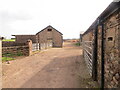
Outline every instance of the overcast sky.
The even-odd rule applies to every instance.
[[[20,34],[35,34],[41,30],[49,25],[51,25],[62,33],[64,38],[79,38],[79,36],[80,32],[84,31],[88,30],[87,29],[93,22],[113,0],[0,0],[0,35],[5,37],[10,38],[11,35]]]

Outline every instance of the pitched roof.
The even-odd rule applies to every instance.
[[[61,34],[62,36],[63,34],[56,29],[54,28],[50,25],[48,26],[42,30],[37,33],[36,34],[36,35],[41,32],[50,27],[51,28],[55,30]]]

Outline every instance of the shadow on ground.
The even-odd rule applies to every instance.
[[[81,56],[74,56],[61,58],[57,58],[57,57],[52,60],[52,61],[36,74],[25,83],[20,87],[22,88],[87,88],[96,87],[96,86],[90,77],[89,72],[88,74],[87,68],[84,61],[83,60],[82,54]]]

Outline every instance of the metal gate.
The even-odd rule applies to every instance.
[[[93,53],[92,55],[93,51],[93,48],[92,41],[83,41],[82,45],[83,47],[83,52],[84,58],[88,68],[89,72],[89,73],[92,77],[92,57]]]
[[[39,43],[33,43],[32,46],[32,51],[36,51],[40,50],[39,45],[40,47]]]

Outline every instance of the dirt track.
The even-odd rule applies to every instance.
[[[71,43],[65,43],[63,48],[54,48],[46,50],[31,56],[16,60],[11,62],[11,64],[7,64],[3,63],[3,88],[84,88],[89,87],[88,83],[89,82],[84,80],[86,80],[90,78],[90,77],[86,68],[86,66],[83,60],[82,55],[82,50],[80,47],[76,46]]]

